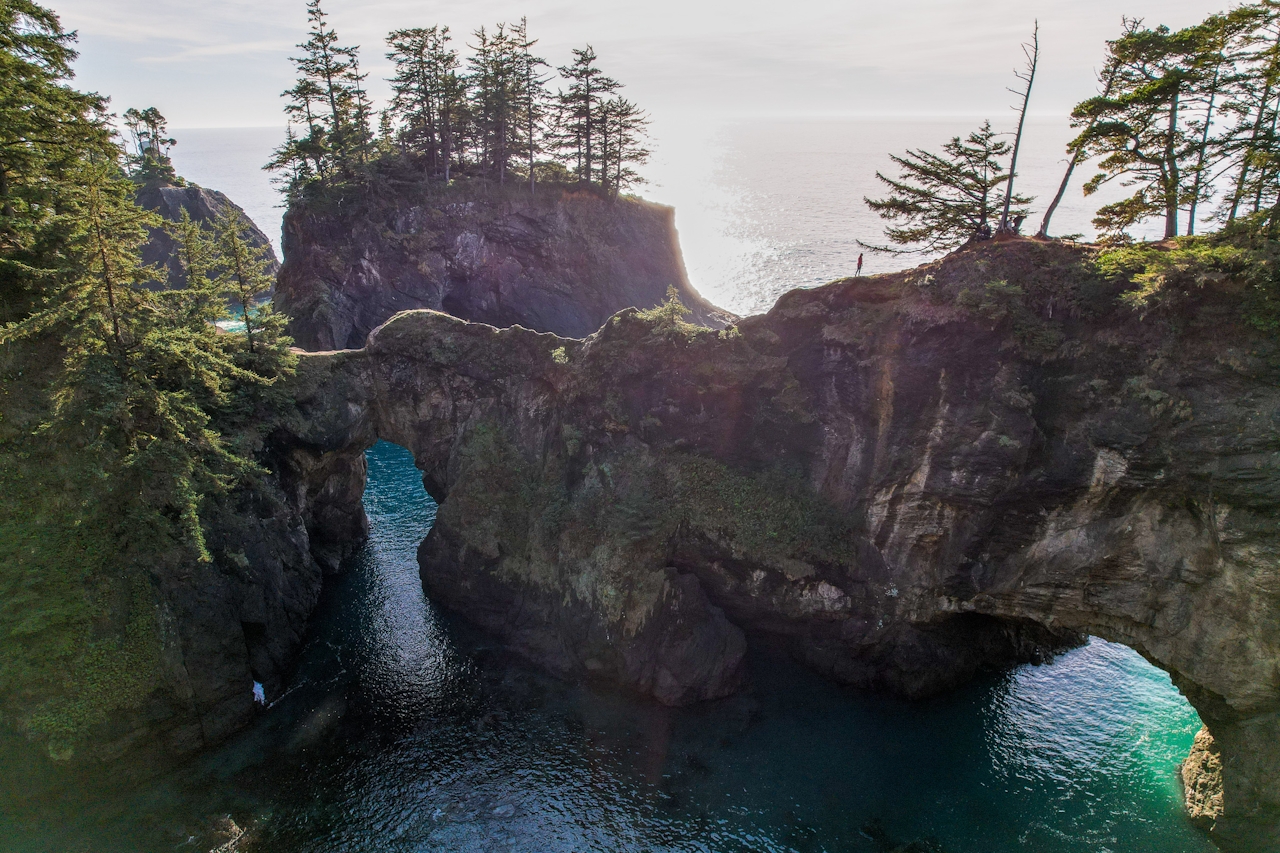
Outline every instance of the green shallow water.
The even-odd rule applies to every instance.
[[[878,851],[891,841],[929,840],[950,853],[1208,852],[1214,848],[1182,818],[1175,772],[1200,724],[1196,715],[1161,672],[1124,647],[1096,640],[1044,667],[1026,667],[982,680],[939,700],[912,704],[833,686],[765,647],[751,650],[751,688],[725,701],[675,711],[602,689],[563,684],[524,665],[424,601],[414,554],[435,515],[407,451],[382,442],[369,452],[371,540],[347,573],[328,583],[294,686],[243,735],[162,779],[132,786],[92,779],[56,790],[33,764],[18,772],[19,746],[5,746],[6,782],[0,790],[0,840],[12,851],[196,850],[212,815],[229,814],[256,833],[255,851]]]

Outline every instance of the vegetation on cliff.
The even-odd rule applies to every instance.
[[[1165,240],[1192,234],[1208,225],[1231,225],[1224,236],[1238,246],[1260,233],[1273,240],[1280,235],[1280,5],[1261,0],[1176,31],[1126,18],[1121,36],[1108,42],[1099,78],[1099,94],[1076,105],[1071,118],[1079,133],[1068,145],[1069,162],[1059,190],[1047,209],[1037,236],[1047,236],[1050,220],[1077,166],[1089,158],[1097,163],[1097,173],[1083,185],[1086,196],[1113,182],[1134,191],[1126,198],[1100,207],[1093,221],[1106,243],[1131,243],[1129,229],[1151,218],[1163,218]],[[869,207],[892,224],[885,231],[891,244],[930,253],[1019,229],[1021,218],[1009,219],[1010,207],[1031,201],[1013,194],[1021,122],[1013,146],[994,140],[988,124],[965,140],[953,139],[939,155],[916,149],[893,159],[902,172],[898,179],[876,175],[890,190],[884,199],[866,199]],[[1029,50],[1027,72],[1018,75],[1023,82],[1021,115],[1025,117],[1038,57],[1038,46]],[[996,208],[1006,211],[993,230]]]
[[[242,223],[227,221],[216,242],[188,219],[179,227],[187,289],[155,293],[146,287],[158,274],[141,263],[139,251],[160,220],[136,206],[128,166],[156,171],[163,143],[152,131],[131,159],[113,136],[104,100],[70,87],[73,35],[65,32],[54,14],[33,3],[20,0],[0,6],[0,135],[5,143],[0,164],[0,368],[4,377],[0,411],[0,549],[0,693],[10,714],[34,732],[49,736],[51,753],[65,755],[70,743],[113,711],[138,705],[157,686],[162,631],[152,586],[157,572],[211,559],[206,536],[222,495],[250,484],[261,471],[252,459],[277,401],[276,380],[292,371],[293,357],[270,312],[255,319],[255,338],[222,332],[214,323],[227,316],[228,295],[237,300],[264,281],[245,250]]]
[[[284,93],[290,126],[285,141],[266,168],[281,172],[281,181],[290,199],[325,197],[378,179],[402,182],[415,179],[434,185],[465,179],[501,185],[524,182],[532,193],[539,181],[595,186],[612,197],[642,180],[634,167],[648,159],[644,141],[647,118],[636,105],[617,94],[622,84],[601,72],[593,48],[574,49],[572,62],[557,69],[566,87],[552,94],[547,61],[534,55],[526,20],[474,31],[471,55],[463,62],[446,25],[398,29],[387,35],[388,57],[393,63],[392,98],[373,129],[374,113],[360,68],[358,47],[342,45],[318,0],[307,0],[309,34],[294,62],[300,75],[295,86]]]

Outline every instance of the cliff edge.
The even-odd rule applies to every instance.
[[[152,182],[139,187],[135,200],[141,208],[153,211],[169,222],[178,223],[184,210],[195,222],[210,228],[224,211],[231,210],[241,213],[249,229],[247,241],[253,250],[269,252],[272,262],[269,272],[274,275],[279,269],[269,238],[242,210],[222,192],[190,184],[180,186]],[[142,260],[144,264],[160,266],[167,272],[166,280],[161,283],[165,288],[176,289],[186,287],[186,277],[178,260],[178,243],[170,233],[162,228],[153,228],[149,230],[149,240],[142,248]]]
[[[369,332],[401,310],[427,308],[500,327],[516,325],[570,337],[583,337],[597,330],[612,315],[625,307],[650,308],[662,302],[672,286],[699,323],[718,329],[735,319],[699,297],[688,281],[676,235],[672,208],[629,197],[610,199],[595,191],[540,186],[532,198],[524,188],[455,189],[407,199],[391,191],[375,192],[361,201],[298,202],[285,214],[283,246],[285,261],[277,283],[276,306],[292,318],[289,332],[304,350],[329,350],[362,346]]]
[[[538,662],[569,677],[609,679],[672,704],[723,696],[740,682],[745,635],[767,636],[787,645],[798,659],[842,682],[920,697],[953,687],[984,668],[1045,659],[1088,634],[1124,643],[1167,671],[1202,716],[1221,774],[1199,761],[1188,794],[1218,843],[1235,850],[1271,849],[1280,826],[1280,582],[1275,571],[1280,480],[1280,350],[1241,317],[1241,285],[1226,275],[1175,286],[1141,307],[1120,298],[1133,281],[1099,273],[1084,248],[1017,241],[974,247],[912,271],[788,293],[767,313],[720,332],[691,326],[672,308],[621,312],[586,340],[473,324],[429,310],[401,313],[371,334],[364,349],[305,356],[300,371],[301,430],[286,440],[313,471],[332,465],[352,472],[363,449],[381,437],[411,449],[440,511],[418,555],[427,592]],[[360,504],[325,499],[326,517],[356,517]],[[311,479],[331,497],[360,492]]]

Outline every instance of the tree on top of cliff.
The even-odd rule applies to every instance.
[[[251,353],[244,336],[222,333],[214,323],[226,315],[227,301],[214,293],[209,271],[227,264],[198,245],[178,258],[190,274],[189,288],[159,292],[147,289],[158,273],[141,262],[140,250],[161,220],[136,205],[130,158],[117,142],[101,98],[69,87],[72,39],[52,12],[25,0],[0,0],[0,305],[0,346],[6,355],[2,385],[23,390],[0,395],[0,493],[0,586],[0,693],[29,696],[31,732],[73,737],[114,709],[142,701],[158,684],[152,669],[160,647],[149,567],[211,559],[205,528],[222,492],[253,481],[265,412],[274,410],[275,379],[292,368],[287,346],[265,353],[261,333]],[[157,112],[146,130],[161,145],[163,123]],[[197,231],[188,216],[177,231]]]
[[[64,32],[55,13],[27,0],[8,0],[0,5],[0,252],[0,323],[17,321],[39,304],[49,285],[63,273],[68,263],[67,197],[74,191],[75,177],[86,158],[114,159],[114,146],[103,99],[99,95],[81,93],[70,87],[74,34]]]
[[[537,155],[545,150],[545,138],[544,124],[549,111],[549,93],[546,87],[549,77],[540,70],[549,66],[545,60],[532,54],[531,49],[538,41],[529,38],[527,19],[523,16],[518,24],[512,26],[511,30],[518,53],[516,59],[519,88],[516,103],[524,124],[524,152],[526,156],[527,177],[531,194],[535,186]]]
[[[393,97],[384,115],[392,126],[402,150],[423,156],[428,174],[449,180],[452,162],[460,146],[460,139],[465,129],[467,110],[465,85],[457,73],[460,63],[457,51],[450,46],[449,27],[400,29],[389,34],[387,40],[390,50],[386,56],[394,63],[395,71],[391,81]]]
[[[1008,143],[998,140],[989,122],[964,138],[955,137],[944,145],[942,155],[920,150],[909,150],[902,156],[890,156],[900,169],[899,178],[889,178],[877,170],[876,176],[890,191],[883,199],[864,198],[865,203],[882,218],[895,224],[886,227],[885,234],[892,243],[909,249],[868,246],[879,251],[902,252],[933,252],[950,250],[972,240],[990,238],[993,223],[999,221],[1005,200],[1001,189],[1009,177],[1000,160],[1011,152]],[[1025,216],[1027,212],[1023,206],[1032,199],[1015,194],[1011,200],[1013,216]]]
[[[585,183],[594,179],[602,132],[602,108],[607,98],[615,93],[622,86],[619,82],[605,75],[595,63],[597,56],[590,44],[584,48],[572,50],[574,60],[570,65],[560,67],[559,71],[569,84],[568,89],[560,92],[558,99],[560,132],[559,147],[566,154],[578,179]]]
[[[1102,232],[1116,236],[1135,223],[1156,213],[1165,216],[1165,238],[1177,236],[1179,215],[1194,152],[1182,110],[1196,83],[1195,67],[1188,61],[1196,42],[1190,30],[1174,32],[1163,26],[1145,30],[1132,25],[1122,37],[1108,43],[1108,65],[1117,69],[1111,93],[1084,101],[1073,110],[1073,118],[1090,121],[1090,127],[1077,142],[1088,156],[1101,157],[1098,174],[1084,186],[1087,195],[1118,178],[1124,185],[1137,188],[1130,198],[1102,207],[1093,222]]]
[[[645,144],[646,129],[649,122],[647,116],[632,102],[620,97],[614,97],[601,104],[599,114],[600,140],[599,155],[600,159],[599,182],[604,189],[615,197],[622,191],[637,183],[643,183],[643,179],[633,167],[647,162],[650,153]]]
[[[359,69],[358,47],[340,45],[336,31],[328,25],[320,0],[307,0],[307,12],[310,28],[308,40],[298,46],[304,51],[303,56],[291,58],[300,74],[295,86],[281,95],[289,99],[285,109],[290,121],[290,131],[283,146],[277,150],[267,168],[287,172],[287,189],[291,194],[300,190],[299,181],[308,182],[312,177],[326,178],[336,171],[349,176],[355,165],[366,162],[371,152],[372,135],[370,126],[372,107],[364,87],[366,76]],[[295,134],[291,128],[298,125],[302,133]]]
[[[159,182],[170,183],[178,180],[169,155],[169,150],[176,144],[176,140],[168,136],[167,120],[154,106],[141,110],[132,107],[124,112],[123,119],[133,148],[129,152],[130,176],[141,183]]]
[[[474,33],[473,55],[468,60],[473,130],[480,168],[483,174],[504,184],[514,162],[527,159],[531,163],[538,147],[538,126],[545,95],[542,78],[536,69],[546,63],[528,51],[535,42],[528,39],[526,22],[522,19],[521,23],[513,26],[498,24],[490,35],[483,26]]]

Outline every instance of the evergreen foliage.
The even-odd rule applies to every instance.
[[[1107,44],[1104,93],[1080,103],[1072,114],[1083,131],[1071,144],[1073,149],[1100,159],[1098,173],[1084,186],[1087,195],[1112,180],[1135,190],[1129,197],[1099,209],[1095,224],[1110,242],[1128,240],[1128,228],[1152,217],[1163,218],[1165,239],[1195,232],[1202,221],[1204,205],[1218,198],[1217,220],[1231,222],[1245,217],[1257,227],[1280,229],[1280,138],[1276,132],[1280,101],[1280,3],[1264,0],[1209,17],[1199,24],[1175,31],[1163,26],[1145,28],[1140,20],[1127,19],[1121,36]]]
[[[72,193],[86,162],[114,158],[114,147],[104,98],[76,91],[64,82],[71,77],[70,63],[76,55],[73,35],[63,31],[56,14],[28,0],[8,0],[0,5],[0,324],[23,317],[45,283],[61,274],[66,266],[68,233],[75,211]]]
[[[269,165],[291,198],[341,196],[344,189],[386,175],[447,185],[459,179],[504,185],[524,181],[532,194],[539,180],[595,186],[612,197],[643,181],[636,168],[647,161],[647,118],[637,105],[617,95],[622,84],[602,73],[593,48],[574,49],[572,63],[558,69],[566,87],[553,94],[548,62],[534,53],[526,19],[475,30],[465,57],[454,47],[448,26],[396,29],[387,36],[392,95],[374,134],[356,48],[341,46],[317,0],[308,0],[310,38],[301,46],[305,55],[294,60],[301,72],[296,86],[285,93],[290,127]],[[338,144],[333,137],[340,131],[360,145]]]
[[[304,55],[292,59],[299,74],[295,86],[281,94],[288,100],[285,110],[290,122],[285,144],[277,149],[268,167],[287,173],[285,185],[290,194],[299,192],[314,180],[335,176],[348,181],[357,175],[356,167],[369,159],[373,141],[371,129],[372,107],[364,87],[366,75],[359,70],[358,47],[340,45],[336,32],[327,22],[320,0],[307,0],[307,14],[310,27],[307,40],[298,46]],[[301,135],[294,134],[295,125],[301,130]]]
[[[154,106],[139,111],[135,108],[126,109],[123,117],[133,149],[129,154],[128,161],[131,167],[130,176],[140,183],[171,183],[178,180],[169,156],[169,151],[176,143],[175,139],[167,137],[167,120]]]
[[[134,151],[116,145],[102,99],[70,88],[71,37],[48,10],[19,0],[0,4],[0,135],[4,180],[0,215],[0,289],[5,301],[0,326],[0,485],[7,497],[0,514],[0,695],[30,697],[17,718],[48,738],[55,755],[115,708],[137,706],[158,684],[159,631],[148,568],[212,559],[206,535],[218,501],[232,490],[251,487],[261,470],[252,456],[277,407],[276,380],[292,371],[293,359],[279,317],[254,311],[245,334],[224,334],[215,323],[228,317],[228,292],[245,301],[265,287],[263,267],[243,239],[244,223],[227,217],[214,236],[185,217],[173,226],[189,287],[156,293],[145,286],[160,276],[140,261],[140,249],[161,220],[134,204],[135,180],[170,180],[164,117],[153,109],[125,113]]]
[[[964,139],[955,137],[943,146],[943,155],[921,150],[910,150],[904,155],[890,157],[900,169],[900,176],[894,179],[877,172],[875,177],[889,188],[889,194],[883,199],[865,199],[866,204],[885,220],[896,223],[885,228],[885,235],[895,245],[916,247],[905,251],[932,252],[950,250],[971,240],[989,238],[992,234],[992,223],[999,221],[1005,202],[1001,188],[1009,178],[1001,162],[1010,152],[1009,144],[997,138],[988,121]],[[1013,216],[1025,216],[1028,197],[1015,195],[1010,202],[1018,207],[1010,209]],[[882,251],[904,251],[885,247],[874,247]]]

